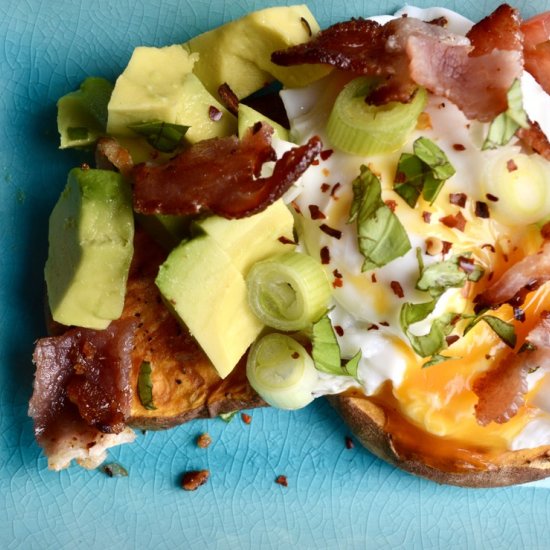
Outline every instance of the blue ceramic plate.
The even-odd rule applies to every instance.
[[[323,400],[296,414],[269,410],[254,411],[252,422],[197,421],[169,432],[141,434],[134,444],[113,450],[112,457],[130,470],[127,478],[111,479],[98,471],[87,471],[74,467],[58,474],[47,470],[46,460],[33,440],[32,425],[26,414],[32,381],[31,354],[34,340],[44,334],[42,270],[46,255],[47,217],[66,179],[67,169],[79,162],[78,154],[58,151],[54,104],[59,96],[77,87],[87,74],[114,79],[126,63],[134,46],[183,42],[191,36],[268,4],[257,0],[235,2],[187,0],[0,0],[0,291],[2,298],[0,313],[2,364],[0,371],[0,548],[123,548],[409,548],[547,548],[550,519],[550,484],[491,490],[469,490],[440,486],[395,470],[360,448],[345,449],[346,428]],[[322,26],[352,16],[389,13],[400,7],[399,0],[372,2],[318,0],[309,4]],[[177,484],[182,471],[199,468],[211,469],[211,481],[194,493],[183,492]],[[445,1],[445,5],[477,20],[494,8],[498,2]],[[526,17],[550,7],[549,2],[521,0],[518,6]],[[208,430],[215,442],[205,451],[192,443],[198,433]],[[287,489],[273,482],[280,473],[288,477]]]

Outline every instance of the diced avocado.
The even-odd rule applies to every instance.
[[[133,251],[133,239],[134,227],[130,185],[118,173],[111,171],[76,168],[70,171],[67,184],[52,212],[49,224],[49,253],[45,268],[45,275],[50,309],[54,320],[65,325],[75,325],[88,328],[105,329],[111,321],[120,317],[123,307],[127,278]]]
[[[274,7],[253,12],[240,19],[231,22],[193,38],[183,45],[189,53],[200,53],[199,61],[193,66],[193,71],[214,97],[220,85],[226,82],[239,98],[244,98],[275,79],[279,80],[287,87],[299,87],[304,86],[328,74],[329,68],[319,65],[305,65],[290,67],[281,67],[271,63],[271,52],[307,41],[319,31],[319,26],[306,5],[296,5],[287,7]]]
[[[204,235],[181,244],[170,253],[167,259],[160,267],[156,283],[167,303],[185,324],[201,346],[222,378],[228,375],[263,328],[262,324],[251,311],[247,299],[247,292],[244,277],[234,264],[229,256],[211,236]]]
[[[107,128],[109,135],[135,137],[136,135],[128,126],[132,124],[153,121],[159,121],[186,126],[190,126],[184,139],[192,143],[204,139],[236,133],[236,120],[206,89],[191,71],[198,56],[188,53],[180,44],[163,48],[141,47],[135,49],[128,65],[116,82],[108,107],[109,114]],[[221,113],[221,118],[211,116],[210,106]]]
[[[79,89],[62,96],[57,103],[57,123],[60,136],[60,148],[80,147],[92,144],[105,132],[107,123],[107,108],[113,89],[113,84],[103,78],[95,77],[88,77],[82,83]]]
[[[292,249],[293,235],[293,216],[281,198],[263,211],[252,216],[234,220],[230,220],[216,216],[206,218],[197,223],[203,231],[217,243],[228,255],[239,272],[245,276],[252,265],[257,262],[270,256],[286,252]]]
[[[289,130],[260,113],[254,109],[240,102],[238,110],[238,132],[239,138],[242,138],[247,129],[254,125],[257,122],[266,122],[275,129],[273,135],[281,139],[287,141],[289,140]]]
[[[158,242],[166,249],[170,250],[177,246],[188,233],[190,225],[190,216],[166,215],[159,214],[151,215],[137,214],[137,218],[144,229]]]

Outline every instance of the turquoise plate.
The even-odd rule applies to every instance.
[[[218,420],[194,422],[168,432],[140,434],[134,444],[115,449],[111,456],[130,470],[127,478],[112,479],[103,474],[74,467],[60,473],[48,471],[44,456],[34,441],[27,409],[33,374],[31,355],[34,340],[44,334],[42,270],[46,255],[48,215],[64,183],[68,168],[80,162],[77,154],[57,150],[55,99],[76,87],[87,74],[114,79],[126,63],[134,46],[174,43],[268,4],[262,1],[140,0],[0,0],[0,240],[1,344],[2,362],[0,384],[0,547],[4,549],[146,548],[257,549],[443,548],[450,549],[548,548],[550,517],[550,483],[493,490],[469,490],[440,486],[393,469],[358,446],[348,450],[343,442],[348,430],[323,400],[296,414],[270,410],[253,411],[250,426],[237,419],[228,424]],[[389,13],[400,7],[400,0],[368,1],[318,1],[309,3],[322,26],[352,16]],[[183,470],[209,468],[211,481],[194,493],[183,492],[177,483]],[[444,3],[477,20],[494,8],[498,2],[457,0]],[[518,3],[525,17],[550,8],[550,3],[525,0]],[[194,437],[207,429],[214,441],[206,451],[195,447]],[[288,488],[274,483],[279,474],[288,476]]]

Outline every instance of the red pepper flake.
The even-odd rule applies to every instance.
[[[319,164],[319,160],[317,159],[314,160],[310,163],[315,166],[318,166]]]
[[[523,309],[519,307],[515,307],[513,308],[514,318],[515,320],[520,322],[524,322],[526,318],[526,317],[525,313]]]
[[[237,96],[226,82],[225,82],[218,87],[218,94],[222,103],[233,115],[237,116],[238,110],[239,100]]]
[[[181,482],[181,486],[184,490],[188,491],[192,491],[196,490],[199,486],[204,485],[207,481],[210,475],[209,470],[197,470],[193,471],[189,471],[183,474]]]
[[[373,324],[370,325],[367,330],[369,331],[372,330],[379,330],[379,329],[378,325],[377,325],[373,323]]]
[[[500,199],[499,198],[492,194],[488,193],[487,192],[486,197],[489,201],[496,202]]]
[[[312,204],[308,206],[312,220],[326,219],[326,215],[320,210],[319,206]]]
[[[450,335],[446,337],[446,342],[447,346],[451,346],[454,343],[459,340],[460,337],[457,335]]]
[[[296,242],[290,239],[285,236],[282,236],[278,238],[278,241],[282,243],[283,244],[296,244]]]
[[[354,447],[354,443],[351,437],[350,436],[346,436],[345,439],[345,443],[346,449],[353,449]]]
[[[321,262],[324,266],[330,263],[330,249],[326,246],[325,246],[321,248],[320,253]]]
[[[380,325],[384,326],[385,327],[389,327],[389,323],[385,321],[381,322],[380,321]]]
[[[341,231],[331,227],[326,224],[321,224],[319,227],[322,231],[328,235],[337,239],[340,239],[342,235]]]
[[[445,225],[450,228],[455,228],[463,232],[465,228],[466,224],[466,220],[460,211],[456,215],[448,215],[441,218],[440,217],[440,221]]]
[[[489,209],[487,203],[486,203],[482,201],[476,201],[475,208],[475,215],[480,218],[484,218],[485,219],[490,217]]]
[[[335,199],[337,198],[335,195],[337,190],[341,187],[341,183],[339,182],[338,182],[332,187],[331,194],[330,192],[331,197]]]
[[[473,272],[475,268],[474,260],[468,257],[464,256],[459,256],[458,261],[458,265],[459,269],[469,274]]]
[[[454,205],[461,207],[463,207],[466,205],[467,195],[464,193],[450,193],[449,196],[449,202]]]
[[[333,272],[334,277],[337,278],[343,278],[343,275],[337,270],[339,269],[334,269]]]
[[[343,279],[339,278],[335,278],[333,281],[332,286],[333,284],[333,288],[342,288],[343,286]]]
[[[423,221],[426,223],[430,223],[431,219],[432,213],[427,211],[423,211],[422,214]]]
[[[397,202],[394,200],[390,199],[385,201],[384,201],[387,207],[394,213],[397,206]]]
[[[335,325],[334,328],[335,331],[338,336],[342,337],[344,334],[344,328],[339,325]]]
[[[458,143],[454,144],[453,145],[453,149],[456,151],[463,151],[467,148],[462,144]]]
[[[288,483],[287,478],[285,475],[280,475],[276,478],[275,482],[280,485],[286,487],[288,487]]]
[[[323,183],[320,188],[323,193],[326,193],[330,188],[331,187],[330,184],[326,183]]]
[[[491,252],[495,253],[496,251],[495,247],[491,244],[490,243],[486,243],[481,246],[482,249],[488,248]]]
[[[333,153],[333,151],[332,149],[329,149],[321,151],[320,156],[320,158],[324,161],[328,159]]]
[[[371,276],[371,282],[373,283],[377,283],[377,279],[375,273],[372,273]]]
[[[516,171],[518,168],[517,164],[515,163],[513,159],[509,159],[511,160],[508,160],[506,166],[508,171],[511,172]]]
[[[398,281],[391,281],[390,285],[395,295],[399,298],[403,298],[404,296],[404,292],[402,288],[402,287]]]
[[[219,121],[222,117],[222,111],[221,111],[214,106],[212,104],[209,108],[209,116],[210,120],[215,121]]]
[[[452,247],[452,242],[446,241],[442,241],[442,250],[441,252],[444,257],[448,252],[449,252]]]
[[[245,413],[241,413],[241,417],[242,421],[246,424],[250,424],[252,419],[253,418],[249,415]]]

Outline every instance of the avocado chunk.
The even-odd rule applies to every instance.
[[[292,239],[293,217],[283,200],[279,200],[263,211],[251,217],[229,220],[214,215],[196,223],[201,232],[199,236],[184,242],[172,251],[160,268],[156,283],[166,302],[189,329],[210,359],[222,378],[228,375],[264,327],[249,307],[245,277],[251,266],[258,261],[293,249]]]
[[[247,129],[254,125],[257,122],[265,122],[271,126],[274,130],[274,136],[285,141],[289,141],[289,131],[281,125],[265,116],[251,107],[240,102],[238,109],[238,132],[239,138],[242,138]]]
[[[191,223],[191,216],[167,215],[159,214],[151,215],[137,214],[136,217],[142,227],[162,246],[167,250],[171,250],[176,246],[188,235]]]
[[[60,148],[81,147],[94,143],[99,137],[105,133],[107,121],[107,108],[113,89],[113,84],[105,79],[97,77],[88,77],[82,83],[79,89],[62,96],[57,103],[57,123],[60,136]]]
[[[202,230],[215,241],[229,256],[235,266],[245,278],[253,264],[270,256],[283,253],[293,249],[293,216],[281,198],[259,214],[235,220],[230,220],[216,216],[209,217],[196,223]]]
[[[54,320],[65,325],[72,325],[96,329],[105,329],[112,320],[119,318],[122,312],[129,268],[133,253],[133,242],[134,226],[130,185],[118,173],[111,171],[75,168],[69,172],[67,184],[51,214],[49,224],[49,251],[45,269],[45,275],[50,309]]]
[[[201,140],[236,133],[236,118],[230,113],[210,94],[191,70],[198,56],[187,52],[180,44],[163,48],[139,47],[135,49],[126,68],[117,80],[108,107],[108,116],[107,129],[109,134],[116,136],[137,137],[129,126],[133,124],[158,121],[190,127],[185,136],[186,141],[193,143]],[[212,116],[211,107],[222,116]]]
[[[319,26],[306,5],[296,5],[287,7],[274,7],[253,12],[240,19],[228,23],[189,40],[184,46],[190,54],[198,53],[200,57],[193,67],[193,71],[212,95],[216,96],[218,87],[226,82],[239,98],[245,97],[258,90],[275,79],[281,81],[285,87],[302,87],[328,74],[330,68],[320,65],[304,65],[292,67],[282,67],[271,63],[271,52],[307,41],[319,31]]]
[[[209,235],[203,235],[181,244],[170,253],[167,259],[160,267],[156,283],[166,302],[183,322],[201,346],[222,378],[229,374],[250,345],[264,327],[248,306],[246,284],[242,274],[233,263],[229,255]]]

